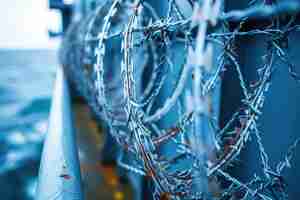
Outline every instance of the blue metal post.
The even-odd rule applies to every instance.
[[[80,167],[78,158],[78,154],[71,112],[70,97],[69,91],[62,67],[58,67],[56,80],[53,97],[50,115],[48,131],[44,144],[39,173],[38,185],[36,193],[36,200],[48,200],[46,199],[66,200],[73,199],[80,200],[84,199],[81,183]]]

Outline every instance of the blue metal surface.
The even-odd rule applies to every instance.
[[[83,199],[83,194],[81,184],[81,179],[77,148],[71,113],[70,98],[69,91],[62,68],[58,67],[56,80],[51,108],[48,131],[43,148],[42,159],[40,167],[38,184],[36,196],[35,200],[41,200],[54,199],[58,200],[69,199],[79,200]]]

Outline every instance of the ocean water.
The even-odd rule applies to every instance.
[[[56,50],[12,50],[0,49],[0,164],[0,195],[2,200],[28,200],[33,199],[35,190],[43,139],[47,128],[47,120],[50,107],[52,90],[55,74],[55,69],[57,65]]]

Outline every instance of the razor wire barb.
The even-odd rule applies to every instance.
[[[73,80],[79,91],[87,100],[94,110],[108,125],[111,132],[124,151],[136,156],[136,162],[126,163],[121,159],[119,163],[127,170],[150,177],[154,183],[154,199],[208,199],[212,197],[206,186],[212,177],[223,178],[231,183],[228,188],[220,188],[221,194],[212,198],[217,199],[274,199],[287,199],[286,187],[282,173],[283,169],[289,167],[299,139],[290,147],[284,160],[278,164],[277,168],[273,169],[269,162],[269,156],[264,147],[258,123],[267,94],[272,82],[272,78],[278,58],[288,66],[288,71],[292,78],[299,82],[300,78],[288,54],[286,42],[290,34],[300,30],[300,25],[296,25],[294,15],[300,11],[300,4],[296,1],[286,1],[282,3],[273,3],[269,1],[252,1],[247,9],[222,12],[222,0],[187,0],[183,1],[169,0],[166,17],[160,19],[154,8],[145,1],[114,0],[107,2],[104,8],[100,7],[81,24],[74,25],[67,35],[62,50],[62,63],[77,78]],[[215,118],[211,102],[214,97],[213,91],[217,89],[222,77],[227,70],[235,70],[243,94],[242,107],[237,110],[222,128],[214,124]],[[259,35],[266,36],[266,50],[262,61],[263,66],[257,70],[258,77],[254,83],[248,84],[242,72],[235,48],[235,39],[243,37],[254,37]],[[226,167],[234,163],[252,135],[256,139],[264,177],[255,177],[247,183],[243,183],[225,171]],[[242,28],[246,22],[254,19],[268,19],[270,24],[261,28],[254,28],[246,31]],[[209,123],[213,128],[212,134],[213,142],[205,143],[201,135],[203,123]],[[182,63],[176,63],[171,54],[175,44],[182,55]],[[162,127],[162,121],[172,114],[177,119]],[[119,45],[116,52],[107,47],[115,39]],[[291,16],[289,21],[284,24],[278,18],[283,15]],[[187,14],[181,4],[191,7],[193,11],[191,15]],[[165,98],[161,97],[165,85],[171,88]],[[221,50],[214,65],[213,61],[216,47]],[[164,151],[164,146],[172,144],[172,153]],[[68,48],[74,51],[73,47],[79,50],[68,58]],[[228,23],[239,23],[235,29],[228,28]],[[148,80],[143,82],[143,71],[147,71]],[[72,31],[81,36],[72,40]],[[109,58],[108,51],[115,53],[117,57]],[[174,68],[180,69],[176,75]],[[115,70],[113,75],[106,75]],[[78,56],[79,60],[74,61]]]

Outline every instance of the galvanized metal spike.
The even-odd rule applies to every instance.
[[[80,200],[84,199],[82,190],[80,168],[75,134],[72,119],[69,90],[63,70],[60,66],[57,71],[56,79],[50,115],[48,131],[44,144],[41,163],[40,166],[38,183],[35,200]]]

